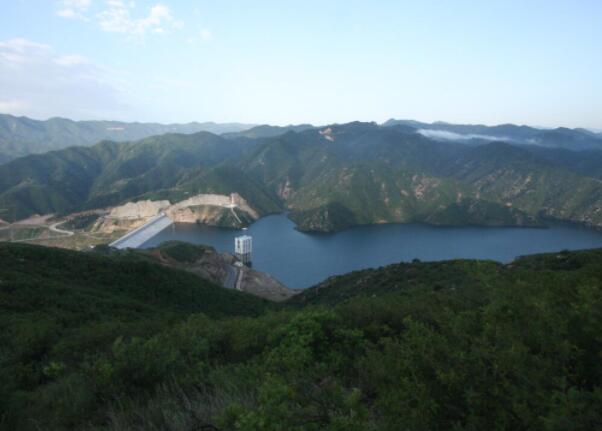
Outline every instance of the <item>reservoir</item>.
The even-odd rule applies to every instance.
[[[291,288],[306,288],[322,281],[328,277],[360,269],[377,267],[417,258],[423,261],[433,261],[460,258],[490,259],[507,263],[520,255],[602,247],[602,232],[570,224],[552,224],[548,229],[501,227],[440,227],[421,224],[392,224],[355,227],[335,234],[310,234],[297,231],[293,223],[283,213],[265,217],[257,221],[244,232],[253,237],[253,268],[269,273]],[[143,244],[141,248],[154,247],[165,241],[176,240],[212,246],[221,252],[234,252],[234,237],[241,235],[243,231],[189,224],[175,224],[163,230]]]

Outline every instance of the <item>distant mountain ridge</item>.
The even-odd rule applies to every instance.
[[[110,140],[118,142],[137,140],[152,136],[168,133],[180,133],[187,134],[205,131],[216,134],[240,132],[253,127],[254,125],[238,123],[222,123],[206,122],[202,123],[194,122],[183,124],[168,124],[110,121],[77,121],[61,118],[53,118],[43,121],[4,114],[0,114],[0,163],[4,163],[13,159],[30,154],[42,153],[74,146],[83,146],[92,145],[104,140]]]
[[[243,137],[249,138],[251,139],[275,137],[290,132],[300,132],[314,128],[314,126],[310,124],[302,124],[300,125],[277,126],[265,125],[260,125],[240,132],[224,133],[224,137],[230,138]]]
[[[189,134],[205,131],[231,138],[243,138],[256,139],[276,137],[289,132],[300,132],[316,128],[310,124],[281,126],[234,123],[194,122],[182,124],[169,124],[111,121],[75,121],[63,118],[52,118],[44,121],[4,114],[0,114],[0,165],[16,158],[76,146],[89,146],[104,140],[119,142],[132,141],[167,133],[176,133]],[[475,144],[498,140],[524,145],[531,145],[572,150],[602,150],[602,132],[580,128],[574,129],[562,128],[546,129],[508,124],[495,126],[454,124],[443,122],[427,123],[411,120],[399,120],[391,119],[382,124],[386,127],[404,127],[415,131],[429,138],[441,141]]]
[[[500,140],[525,145],[533,145],[551,148],[560,148],[579,151],[584,150],[602,150],[602,135],[586,129],[580,128],[573,129],[562,127],[551,129],[537,128],[523,125],[505,124],[495,126],[452,124],[444,122],[425,123],[412,120],[399,120],[391,119],[382,124],[386,127],[401,126],[410,127],[427,137],[438,140],[462,142],[473,141],[478,142]]]

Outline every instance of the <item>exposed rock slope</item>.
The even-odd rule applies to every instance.
[[[247,201],[238,194],[234,193],[229,196],[213,194],[200,194],[189,198],[183,201],[173,204],[166,200],[158,201],[147,200],[135,202],[129,202],[123,205],[112,208],[108,214],[100,219],[93,228],[94,231],[108,233],[118,230],[129,230],[141,226],[151,218],[156,216],[162,212],[175,222],[186,223],[198,223],[215,226],[240,228],[248,225],[259,217],[259,213],[249,205]]]
[[[218,253],[213,247],[197,245],[174,241],[169,241],[153,249],[145,250],[136,250],[135,252],[147,255],[165,265],[194,273],[203,278],[222,286],[232,288],[238,286],[239,290],[267,299],[275,301],[282,301],[294,296],[298,292],[288,288],[269,274],[246,267],[240,268],[235,265],[237,259],[229,253]],[[240,283],[236,283],[239,277],[241,277]]]

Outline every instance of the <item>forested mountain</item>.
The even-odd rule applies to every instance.
[[[91,147],[76,147],[41,155],[28,156],[0,166],[0,206],[6,219],[22,218],[35,213],[65,213],[81,209],[103,207],[144,199],[168,199],[177,201],[198,193],[238,193],[262,214],[288,209],[300,229],[314,231],[334,231],[360,224],[400,222],[422,222],[447,225],[540,225],[545,217],[602,227],[602,185],[599,167],[594,161],[602,159],[602,151],[572,151],[489,141],[474,145],[430,139],[408,125],[381,126],[357,122],[348,124],[288,131],[272,137],[220,136],[205,132],[190,135],[170,134],[127,143],[102,142]]]
[[[587,173],[562,168],[546,159],[519,146],[496,142],[473,146],[431,140],[405,127],[382,127],[369,123],[353,123],[280,136],[259,147],[239,164],[240,168],[277,193],[292,211],[291,216],[303,230],[338,230],[356,224],[421,221],[437,224],[463,224],[520,225],[537,224],[540,216],[601,225],[602,185],[598,179],[589,177]]]
[[[597,178],[602,178],[602,150],[593,150],[573,151],[560,148],[554,149],[550,149],[537,146],[524,146],[523,148],[533,153],[539,158],[543,159],[551,164],[568,169],[576,173]]]
[[[267,195],[262,186],[247,178],[242,173],[220,164],[225,160],[242,154],[253,146],[253,142],[241,141],[233,139],[227,140],[206,131],[190,135],[168,134],[128,143],[102,142],[91,147],[74,147],[41,155],[31,155],[0,166],[0,208],[10,209],[4,213],[7,219],[20,218],[33,214],[64,213],[80,209],[103,207],[137,199],[160,199],[169,198],[176,201],[198,193],[215,193],[226,194],[238,192],[246,196],[257,210],[264,213],[276,211],[279,207],[272,197]]]
[[[168,133],[194,133],[202,131],[207,131],[217,134],[243,131],[254,126],[237,123],[218,124],[214,122],[178,124],[138,123],[130,123],[114,121],[74,121],[62,118],[54,118],[44,121],[35,120],[25,117],[17,117],[0,113],[0,164],[16,158],[30,154],[47,152],[73,146],[93,145],[103,140],[124,141],[138,140],[146,137]]]
[[[595,430],[602,421],[602,251],[566,252],[522,258],[508,265],[484,261],[461,260],[435,263],[412,262],[336,276],[282,304],[269,304],[257,298],[218,287],[186,272],[167,268],[134,252],[103,255],[16,244],[0,243],[0,426],[6,430],[71,429],[110,430],[320,430],[394,431],[409,429],[468,430],[499,429]]]

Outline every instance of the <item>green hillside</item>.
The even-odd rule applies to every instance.
[[[121,253],[102,255],[2,243],[0,274],[0,429],[182,430],[389,430],[412,429],[465,430],[498,429],[595,430],[602,421],[602,250],[523,257],[509,265],[469,260],[394,265],[334,277],[292,299],[290,305],[276,306],[240,293],[219,288],[190,274],[156,265],[139,254]]]
[[[73,392],[71,396],[85,398],[70,400],[75,404],[59,408],[72,409],[72,413],[94,402],[85,392],[89,387],[84,376],[92,358],[109,353],[116,339],[148,336],[200,312],[215,319],[230,316],[255,316],[272,307],[270,303],[250,295],[222,288],[186,272],[173,270],[152,262],[138,254],[122,253],[108,257],[90,253],[82,253],[43,247],[0,243],[0,336],[2,348],[0,367],[0,406],[0,429],[17,429],[5,426],[13,420],[20,424],[19,429],[36,429],[35,423],[30,421],[53,413],[46,408],[57,408],[53,398],[58,388],[51,382],[60,376],[65,377],[63,389]],[[15,419],[10,412],[15,409],[23,417]]]
[[[541,216],[600,226],[602,222],[602,214],[598,209],[602,203],[602,184],[599,180],[558,165],[524,148],[503,143],[493,143],[477,146],[436,142],[405,128],[395,127],[383,128],[370,123],[353,123],[346,125],[329,127],[330,135],[324,136],[324,129],[285,134],[257,147],[239,167],[278,194],[291,210],[291,217],[301,229],[323,231],[340,230],[353,225],[392,222],[422,222],[451,225],[539,225]]]
[[[278,203],[260,188],[245,180],[241,173],[234,172],[223,182],[219,164],[230,157],[238,156],[251,148],[253,144],[232,139],[226,140],[210,133],[201,132],[196,134],[186,135],[167,134],[130,143],[103,142],[90,147],[75,147],[42,155],[33,155],[16,160],[0,167],[0,208],[10,208],[6,216],[8,220],[24,218],[32,214],[65,213],[88,208],[99,208],[138,199],[157,198],[180,200],[195,194],[211,192],[231,193],[239,191],[237,185],[241,183],[245,184],[244,197],[260,212],[272,212],[278,210]]]
[[[226,138],[205,132],[193,134],[168,134],[125,143],[104,142],[90,147],[75,147],[42,155],[28,156],[0,166],[0,209],[7,220],[20,219],[33,214],[67,213],[83,209],[101,208],[140,199],[168,199],[174,202],[199,193],[239,193],[262,215],[287,209],[300,230],[331,232],[362,224],[422,222],[443,225],[541,226],[548,219],[564,220],[598,227],[602,226],[602,184],[595,161],[600,158],[597,151],[570,152],[570,157],[564,156],[566,150],[537,148],[498,142],[470,145],[429,139],[407,125],[378,126],[374,123],[355,123],[319,128],[298,128],[279,135],[254,139],[232,135]]]

